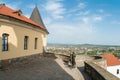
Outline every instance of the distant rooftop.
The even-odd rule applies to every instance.
[[[107,62],[107,66],[111,66],[120,65],[120,61],[112,54],[102,54],[101,56],[105,58],[106,58]]]

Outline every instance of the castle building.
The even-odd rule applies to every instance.
[[[21,10],[14,10],[10,8],[4,4],[0,4],[0,61],[5,60],[27,56],[43,53],[43,51],[46,46],[46,40],[47,36],[49,33],[46,28],[41,18],[39,11],[37,7],[35,7],[30,18],[30,19],[26,17],[23,15]]]

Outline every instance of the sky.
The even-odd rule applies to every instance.
[[[48,30],[50,34],[48,35],[47,40],[48,43],[52,43],[71,44],[93,44],[112,45],[120,45],[120,5],[120,0],[0,0],[0,3],[4,3],[8,6],[15,10],[21,9],[24,15],[29,18],[35,6],[37,6],[39,10],[44,23]]]

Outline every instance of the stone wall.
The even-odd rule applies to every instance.
[[[34,55],[27,56],[16,58],[4,60],[0,60],[0,70],[7,69],[9,65],[16,63],[18,63],[22,62],[26,60],[27,61],[29,59],[39,57],[44,55],[41,54],[38,54]]]
[[[92,80],[120,80],[120,79],[110,73],[103,68],[92,62],[86,61],[85,63],[84,61],[85,67],[85,71],[91,76]]]

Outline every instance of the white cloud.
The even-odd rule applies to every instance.
[[[86,4],[84,3],[79,3],[78,7],[82,9],[86,7]]]
[[[59,22],[61,23],[55,22],[50,18],[51,17],[45,19],[45,22],[48,26],[48,30],[50,33],[50,35],[48,37],[48,42],[59,43],[80,43],[95,41],[93,40],[97,37],[96,36],[97,31],[96,26],[92,26],[95,25],[97,21],[98,22],[103,20],[103,16],[98,15],[94,14],[90,14],[93,13],[89,10],[85,10],[83,12],[83,8],[85,9],[86,6],[88,6],[84,3],[80,3],[78,7],[78,5],[72,8],[70,9],[72,10],[67,10],[66,12],[66,10],[60,2],[56,1],[48,1],[46,4],[45,8],[47,12],[49,12],[52,16],[53,17],[56,19],[63,18],[62,14],[64,14],[69,17],[66,18],[72,18],[72,21],[70,20],[63,22],[65,21]],[[75,15],[74,17],[72,16]]]
[[[62,0],[56,0],[50,1],[51,0],[47,1],[47,2],[44,7],[46,11],[50,14],[51,14],[51,16],[55,19],[59,19],[64,17],[62,15],[65,13],[66,9],[64,8],[62,3],[60,1]]]
[[[83,17],[82,20],[84,23],[89,23],[90,22],[90,18],[88,17]]]
[[[48,29],[50,32],[49,38],[48,38],[50,42],[58,43],[56,42],[63,43],[80,43],[86,41],[84,40],[89,40],[90,36],[92,38],[93,37],[95,33],[95,29],[92,25],[86,24],[79,24],[79,23],[75,25],[76,24],[71,25],[62,23],[63,24],[59,23],[55,23],[57,24],[53,24],[49,25],[49,28]]]
[[[102,9],[97,10],[101,13],[103,13],[105,11]]]
[[[60,3],[51,1],[49,1],[46,6],[46,10],[47,10],[51,11],[56,10],[62,7]],[[49,4],[49,5],[48,6],[48,4]]]
[[[78,13],[81,9],[85,8],[86,6],[86,4],[81,2],[82,3],[80,3],[76,6],[72,8],[69,9],[71,10],[69,10],[65,13],[69,13],[67,14],[76,12],[79,14],[81,15],[82,14],[80,11],[80,13]],[[87,11],[82,11],[82,12],[86,12]]]
[[[96,16],[92,18],[94,19],[92,20],[97,21],[102,21],[102,17],[100,16]]]
[[[101,16],[89,16],[91,17],[87,16],[89,17],[83,17],[80,19],[84,22],[82,23],[91,24],[104,20],[103,19]]]
[[[85,11],[81,11],[75,15],[81,16],[85,16],[91,13],[90,12],[89,10]]]

